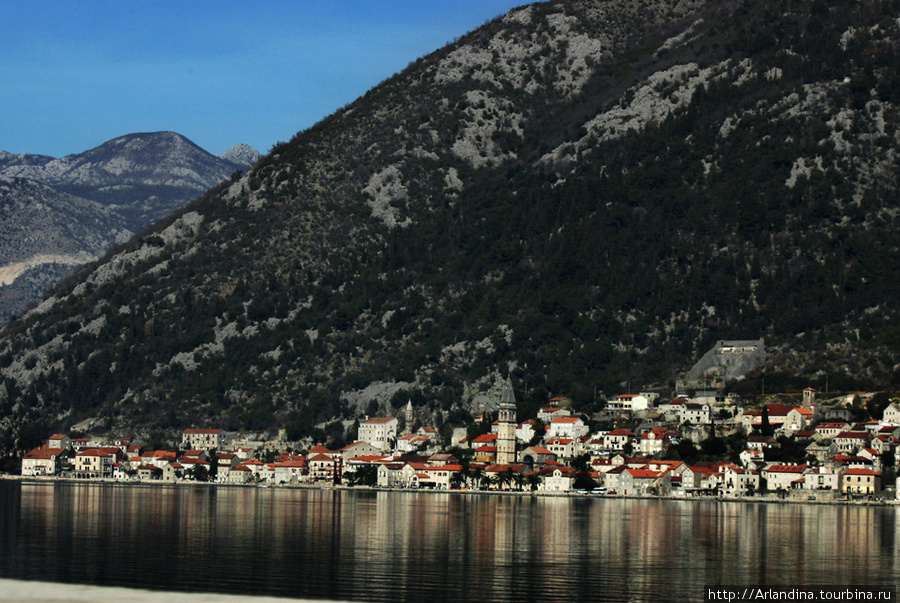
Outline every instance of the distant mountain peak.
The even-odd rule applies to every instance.
[[[261,155],[255,148],[243,143],[240,143],[233,146],[220,155],[221,159],[246,167],[250,167],[258,161]]]

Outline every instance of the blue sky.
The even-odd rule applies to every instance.
[[[0,2],[0,150],[61,156],[85,151],[117,136],[135,132],[174,130],[216,155],[241,141],[265,153],[277,142],[287,140],[414,61],[525,1],[499,0],[409,0],[183,1],[134,1],[11,0]]]

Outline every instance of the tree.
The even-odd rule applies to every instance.
[[[456,472],[451,476],[450,481],[450,487],[454,489],[459,489],[463,487],[466,483],[468,478],[468,471],[464,470]]]
[[[524,486],[526,482],[526,478],[524,474],[520,472],[516,472],[513,477],[513,482],[515,489],[519,491],[523,490]]]
[[[482,481],[485,479],[485,470],[481,467],[475,467],[470,470],[470,475],[472,486],[476,489],[480,489]]]
[[[769,414],[767,405],[764,405],[762,412],[760,430],[760,434],[764,436],[772,436],[774,433],[774,429],[771,425],[769,419]]]
[[[193,470],[193,477],[195,481],[200,482],[204,482],[208,481],[209,477],[209,473],[207,467],[201,464],[195,464]]]
[[[597,483],[592,479],[589,472],[585,471],[581,472],[578,472],[573,483],[573,488],[577,490],[592,490],[597,487]]]
[[[353,471],[347,473],[346,475],[349,485],[372,486],[378,485],[377,484],[378,467],[375,465],[368,464],[359,466]]]

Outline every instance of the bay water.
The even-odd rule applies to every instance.
[[[895,589],[900,578],[900,541],[896,507],[478,494],[195,486],[0,481],[0,578],[189,592],[203,592],[362,601],[702,601],[709,588],[722,585],[744,587],[860,586]]]

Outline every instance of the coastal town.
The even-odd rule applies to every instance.
[[[769,401],[756,408],[740,408],[735,401],[708,391],[662,400],[654,393],[622,394],[609,399],[604,415],[606,429],[591,430],[590,421],[570,411],[564,398],[554,399],[534,417],[518,422],[512,383],[505,382],[496,412],[475,417],[478,434],[464,428],[453,429],[449,445],[434,427],[418,425],[411,402],[400,416],[369,417],[360,421],[355,442],[335,450],[318,443],[303,450],[287,442],[284,431],[269,433],[235,433],[215,428],[186,428],[177,450],[148,450],[124,440],[52,434],[45,444],[28,452],[21,461],[21,477],[29,478],[168,483],[204,482],[248,486],[360,486],[400,489],[499,491],[632,497],[637,496],[673,497],[770,498],[804,501],[894,500],[893,481],[900,451],[900,402],[891,400],[878,420],[855,421],[852,406],[860,397],[847,396],[827,405],[817,403],[817,392],[810,387],[798,395],[797,405]]]

